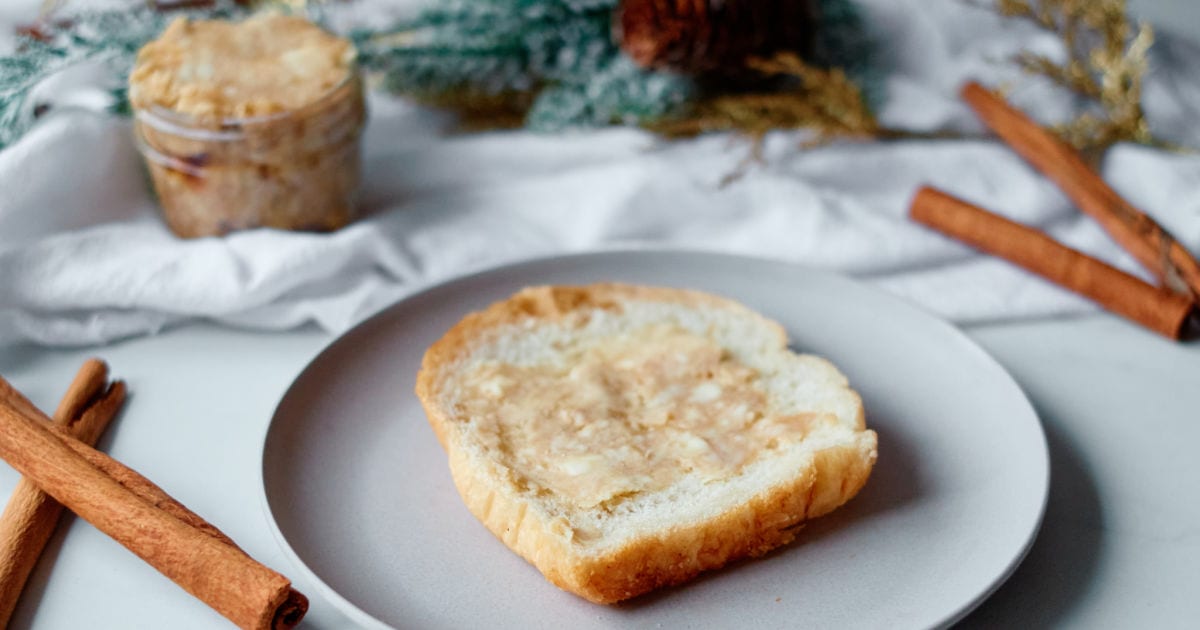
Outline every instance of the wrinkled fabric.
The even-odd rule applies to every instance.
[[[761,163],[748,163],[743,176],[724,186],[722,180],[745,164],[751,148],[746,139],[726,134],[670,142],[638,129],[615,128],[542,135],[524,131],[447,135],[448,115],[374,95],[364,145],[363,219],[333,234],[309,234],[260,229],[218,238],[182,240],[171,235],[160,220],[125,119],[67,110],[48,116],[25,138],[0,153],[0,341],[82,346],[146,333],[196,318],[256,329],[285,329],[313,323],[335,334],[426,283],[504,261],[632,244],[744,253],[845,272],[963,324],[1088,313],[1096,306],[1006,263],[983,255],[906,220],[908,202],[919,185],[930,184],[1045,231],[1065,243],[1146,277],[1094,222],[1074,209],[1058,190],[999,142],[980,137],[982,129],[956,95],[965,80],[1012,86],[1011,101],[1043,121],[1063,120],[1072,112],[1072,98],[1042,81],[1022,76],[1006,59],[1023,49],[1061,56],[1055,37],[953,0],[873,0],[863,3],[868,23],[881,42],[886,97],[878,116],[887,125],[912,130],[958,130],[975,139],[838,143],[806,149],[804,132],[775,132],[766,138]],[[1107,153],[1101,172],[1118,191],[1161,222],[1195,253],[1200,247],[1200,155],[1121,145]],[[1160,36],[1144,98],[1156,133],[1180,145],[1200,146],[1200,46]]]

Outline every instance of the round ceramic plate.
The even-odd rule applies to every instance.
[[[263,445],[263,486],[269,511],[285,549],[331,601],[363,625],[408,628],[816,627],[909,628],[945,625],[962,617],[1001,584],[1023,557],[1039,527],[1048,489],[1048,453],[1039,421],[1021,390],[998,364],[957,329],[896,298],[843,277],[777,262],[693,252],[624,251],[567,256],[514,264],[437,285],[396,304],[337,339],[304,370],[280,402]],[[879,433],[879,462],[863,491],[843,508],[806,526],[796,543],[758,559],[734,564],[681,587],[660,591],[617,606],[596,606],[554,587],[494,537],[465,509],[453,487],[444,455],[412,390],[423,351],[464,315],[529,285],[588,283],[618,281],[700,289],[736,299],[783,323],[796,350],[824,355],[842,368],[865,402],[868,425]]]

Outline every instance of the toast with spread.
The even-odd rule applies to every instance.
[[[736,559],[760,555],[792,540],[801,521],[828,513],[854,496],[866,481],[876,459],[876,434],[865,428],[862,402],[838,369],[824,358],[790,352],[783,327],[736,302],[696,291],[617,284],[531,287],[462,320],[426,351],[415,389],[447,455],[453,480],[467,507],[489,530],[561,588],[598,603],[612,603],[691,578]]]

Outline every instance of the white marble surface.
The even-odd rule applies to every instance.
[[[969,627],[1189,627],[1200,615],[1200,504],[1195,499],[1200,483],[1200,461],[1194,449],[1200,438],[1200,343],[1173,344],[1107,315],[1086,318],[970,328],[968,333],[996,356],[1027,392],[1045,424],[1052,455],[1052,484],[1045,524],[1031,553],[1013,577],[962,625]],[[101,355],[132,390],[128,408],[102,443],[103,448],[140,471],[227,532],[257,559],[296,576],[271,536],[257,483],[261,440],[275,404],[293,377],[331,338],[317,331],[257,334],[200,325],[83,352],[11,347],[0,351],[0,372],[44,407],[52,408],[84,357]],[[151,628],[212,629],[228,627],[225,621],[87,524],[74,519],[52,541],[47,555],[54,561],[41,563],[11,626],[15,628]],[[352,625],[328,604],[316,599],[304,628],[346,629]],[[12,469],[0,466],[0,493],[8,494],[17,479]]]

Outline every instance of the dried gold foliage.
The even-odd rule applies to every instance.
[[[708,132],[735,131],[749,136],[752,141],[750,151],[734,170],[722,177],[721,186],[727,185],[743,177],[752,165],[763,162],[762,147],[764,136],[772,130],[806,129],[815,133],[804,145],[809,148],[823,145],[838,139],[960,139],[968,136],[954,131],[921,132],[881,126],[871,110],[859,86],[840,68],[823,68],[807,63],[794,53],[782,52],[768,59],[750,58],[746,66],[768,78],[781,78],[792,82],[789,88],[764,91],[720,94],[700,100],[681,116],[652,122],[645,127],[669,137],[689,137]]]
[[[1079,116],[1057,127],[1057,131],[1063,139],[1081,150],[1089,152],[1102,151],[1116,142],[1132,142],[1154,146],[1169,146],[1152,135],[1142,107],[1142,84],[1148,68],[1148,51],[1155,39],[1150,25],[1130,20],[1124,0],[994,0],[989,7],[998,14],[1006,17],[1026,20],[1056,34],[1063,42],[1067,57],[1062,61],[1029,52],[1018,55],[1017,62],[1027,72],[1044,77],[1082,97],[1090,104]]]
[[[796,83],[792,89],[721,94],[699,101],[683,116],[653,123],[648,127],[667,136],[690,136],[706,132],[736,130],[758,139],[770,130],[807,128],[816,131],[815,144],[841,137],[871,138],[880,135],[880,127],[857,85],[849,79],[841,69],[820,68],[807,63],[794,53],[785,52],[768,59],[750,59],[747,66],[767,77],[787,77]]]
[[[1150,146],[1178,148],[1152,135],[1142,104],[1142,84],[1148,70],[1148,52],[1155,39],[1151,26],[1130,19],[1124,0],[979,0],[1001,16],[1029,21],[1059,36],[1067,53],[1065,61],[1027,51],[1020,54],[1016,60],[1025,71],[1044,77],[1078,95],[1086,103],[1080,115],[1054,128],[1068,143],[1089,154],[1097,154],[1117,142],[1132,142]],[[859,88],[840,69],[811,66],[792,53],[782,53],[769,59],[750,59],[748,66],[767,77],[787,77],[795,83],[791,89],[719,94],[699,101],[681,116],[653,123],[649,128],[669,136],[689,136],[711,131],[737,131],[747,134],[757,141],[772,129],[809,129],[815,131],[814,145],[840,138],[874,138],[878,139],[962,137],[958,134],[921,133],[883,127],[876,121]]]

